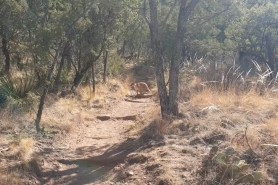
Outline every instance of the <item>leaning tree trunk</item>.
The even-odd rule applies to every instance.
[[[155,62],[156,66],[156,72],[155,70],[156,75],[156,79],[158,91],[159,99],[160,99],[161,113],[163,118],[166,118],[169,114],[169,100],[166,87],[164,73],[163,61],[162,57],[160,41],[158,20],[157,13],[157,1],[155,0],[149,0],[150,12],[150,20],[149,25],[151,41],[152,55],[152,60]]]
[[[42,131],[40,125],[42,115],[45,102],[45,99],[47,95],[49,88],[51,84],[51,80],[55,66],[56,66],[57,60],[59,54],[59,50],[61,45],[60,45],[57,50],[55,55],[53,59],[53,62],[50,67],[48,71],[47,76],[45,80],[45,85],[43,89],[43,92],[41,96],[40,101],[36,118],[35,123],[37,133],[40,133]]]
[[[70,46],[68,45],[71,43],[67,42],[64,47],[61,58],[60,64],[58,68],[57,74],[55,79],[53,87],[53,91],[54,93],[58,93],[59,89],[61,76],[63,68],[65,64],[65,60],[68,55],[68,51]]]
[[[75,91],[81,83],[83,78],[89,70],[96,62],[100,57],[103,51],[104,47],[104,45],[103,45],[97,56],[94,56],[89,59],[91,60],[87,62],[83,68],[81,68],[81,64],[80,62],[80,67],[77,69],[79,69],[76,73],[74,79],[71,89],[71,92],[75,92]]]
[[[71,89],[71,92],[75,92],[75,91],[77,88],[81,83],[83,78],[89,69],[90,68],[85,68],[85,69],[78,71],[77,72],[75,75]]]
[[[50,68],[48,72],[48,74],[45,84],[46,84],[43,90],[43,92],[41,96],[39,105],[37,115],[35,122],[36,129],[37,133],[41,132],[41,129],[40,124],[43,111],[45,100],[47,94],[50,86],[50,82],[54,69],[56,62],[54,61]]]
[[[104,58],[103,62],[104,66],[103,71],[103,83],[106,83],[107,79],[107,70],[108,56],[108,50],[106,50],[104,54]]]
[[[5,57],[5,64],[4,71],[7,75],[9,73],[11,64],[10,63],[10,55],[8,47],[8,41],[5,36],[4,38],[3,36],[2,41],[2,50],[3,54]]]

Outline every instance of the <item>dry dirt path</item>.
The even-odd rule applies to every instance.
[[[76,185],[87,184],[111,184],[113,183],[106,180],[107,174],[121,161],[125,159],[123,158],[133,150],[125,149],[124,144],[128,137],[132,137],[132,135],[128,132],[140,124],[140,120],[145,119],[151,110],[158,105],[150,98],[143,98],[130,101],[124,100],[115,100],[111,103],[109,108],[91,108],[86,110],[86,115],[91,115],[90,119],[84,119],[81,123],[74,125],[73,131],[66,135],[62,136],[50,146],[44,147],[42,151],[44,157],[43,172],[43,184],[51,185],[58,184]],[[103,121],[96,118],[99,116],[109,116],[110,119]],[[137,119],[133,120],[135,116]]]

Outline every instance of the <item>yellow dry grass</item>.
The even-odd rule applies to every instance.
[[[268,120],[267,121],[264,127],[271,135],[273,138],[275,143],[267,143],[270,144],[274,144],[278,145],[278,112],[275,117]]]
[[[13,173],[11,173],[0,171],[0,184],[3,185],[20,185],[24,184],[24,182],[22,178],[21,176],[20,178],[20,175]]]
[[[262,129],[271,135],[273,139],[268,140],[269,144],[278,144],[278,113],[274,114],[277,110],[277,103],[278,103],[276,95],[271,94],[267,93],[262,96],[257,93],[253,91],[246,93],[238,94],[233,91],[222,92],[205,89],[192,95],[190,101],[190,109],[193,107],[200,109],[211,106],[216,106],[220,108],[221,112],[216,112],[210,115],[210,119],[215,119],[222,116],[223,117],[231,118],[232,123],[240,123],[243,129],[235,135],[233,139],[232,146],[238,151],[244,151],[249,148],[248,143],[252,149],[256,151],[260,151],[263,144],[267,144],[265,140],[259,131]],[[246,113],[251,112],[259,115],[255,116],[253,121],[264,120],[266,123],[258,121],[261,124],[256,127],[252,126],[248,127],[246,135],[244,131],[246,123],[249,126],[249,119]],[[220,126],[216,124],[214,125],[210,125],[212,128]]]
[[[94,120],[91,113],[88,109],[92,109],[92,105],[98,106],[104,108],[110,103],[111,103],[111,99],[120,99],[126,96],[129,90],[128,83],[124,83],[123,81],[116,79],[111,79],[105,84],[97,84],[96,91],[95,95],[93,95],[92,90],[89,86],[81,86],[77,91],[78,96],[66,98],[62,98],[55,101],[50,105],[46,107],[44,113],[42,117],[42,126],[46,128],[47,130],[52,129],[57,129],[67,133],[74,131],[74,125],[83,124],[85,120],[89,121]]]
[[[34,147],[35,141],[31,138],[24,138],[22,139],[16,140],[11,144],[10,148],[11,152],[11,156],[13,156],[19,159],[24,162],[28,162],[32,159],[34,152]]]
[[[13,141],[7,140],[3,143],[9,143],[8,150],[3,153],[3,156],[0,156],[4,159],[0,164],[0,184],[6,185],[10,184],[13,185],[17,185],[26,184],[26,179],[22,175],[29,172],[31,166],[29,165],[34,158],[35,148],[35,141],[31,138],[17,138]]]
[[[268,95],[262,96],[258,95],[257,93],[251,92],[245,94],[239,95],[235,93],[230,91],[226,92],[219,92],[206,89],[192,96],[190,103],[192,106],[201,107],[205,107],[214,105],[222,108],[226,108],[241,107],[248,109],[259,110],[273,109],[276,105],[274,101],[270,99]]]
[[[112,94],[114,98],[120,98],[128,94],[129,91],[128,82],[124,82],[118,79],[110,79],[107,83],[103,84],[97,84],[96,87],[96,92],[94,95],[92,91],[92,86],[90,89],[90,86],[84,86],[79,89],[80,95],[81,93],[82,100],[86,101],[87,100],[104,100],[108,97],[106,96],[112,96]]]

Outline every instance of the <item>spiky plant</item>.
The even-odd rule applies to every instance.
[[[19,98],[23,98],[27,97],[27,95],[35,86],[35,81],[33,77],[29,76],[26,75],[26,76],[19,78],[14,78],[10,76],[2,77],[0,81],[0,82],[2,85],[3,90],[10,96],[17,99]]]
[[[7,76],[0,78],[0,87],[1,85],[0,94],[0,106],[1,104],[1,100],[3,101],[3,105],[5,105],[8,101],[9,103],[9,107],[13,110],[19,110],[28,111],[32,109],[33,107],[37,102],[37,97],[32,91],[36,85],[34,78],[29,75],[24,75],[23,77],[19,77],[15,78],[11,76]]]
[[[188,64],[184,69],[186,74],[192,77],[193,76],[200,78],[201,84],[205,87],[213,90],[225,92],[227,91],[234,90],[238,93],[246,93],[252,90],[262,95],[269,90],[276,91],[278,82],[278,73],[274,75],[274,73],[268,65],[264,66],[260,66],[256,61],[252,61],[255,68],[248,71],[243,70],[240,66],[236,66],[235,63],[229,66],[223,62],[221,65],[214,64],[213,62],[201,58],[201,59],[195,61],[193,65]],[[255,74],[251,74],[251,70],[255,70]]]

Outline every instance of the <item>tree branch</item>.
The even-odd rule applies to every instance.
[[[214,13],[214,14],[206,19],[202,22],[201,23],[201,24],[205,24],[204,23],[209,21],[219,16],[229,10],[231,6],[231,3],[230,5],[226,7],[226,8],[219,12]]]
[[[165,18],[162,22],[162,25],[165,25],[167,22],[175,7],[176,7],[177,1],[178,0],[175,0],[173,5],[171,7]]]
[[[146,0],[144,0],[143,5],[143,12],[142,16],[148,25],[150,25],[150,22],[147,18],[146,11],[147,9]]]

